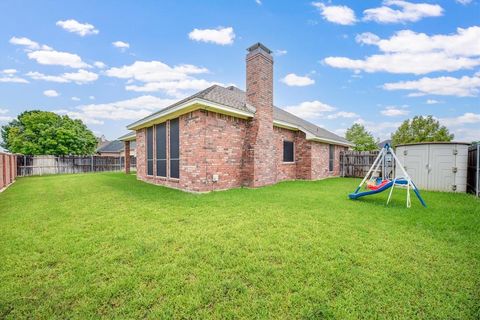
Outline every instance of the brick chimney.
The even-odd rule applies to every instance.
[[[276,183],[276,158],[275,145],[273,135],[273,58],[269,49],[260,43],[257,43],[247,49],[248,53],[246,57],[246,102],[257,110],[249,126],[246,142],[246,157],[244,166],[247,186],[256,187]]]

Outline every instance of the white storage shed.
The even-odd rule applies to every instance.
[[[403,165],[417,187],[426,190],[454,192],[466,192],[468,152],[469,143],[455,142],[430,142],[426,143],[416,143],[400,145],[396,146],[396,154],[399,160]],[[396,176],[403,176],[399,169],[395,171]]]

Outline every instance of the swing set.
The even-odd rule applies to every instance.
[[[354,192],[348,195],[350,199],[355,200],[365,196],[376,194],[384,191],[390,189],[389,195],[387,201],[387,206],[389,203],[395,186],[399,187],[406,188],[407,192],[406,206],[410,209],[411,205],[410,189],[414,192],[422,205],[426,208],[426,204],[421,196],[420,192],[398,159],[390,145],[386,144],[381,150],[368,172]],[[393,164],[400,170],[403,176],[394,176]],[[361,191],[361,187],[365,184],[367,191]],[[379,170],[381,166],[383,170]]]

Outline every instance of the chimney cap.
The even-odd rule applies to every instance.
[[[247,51],[251,52],[255,50],[260,49],[264,51],[269,54],[273,53],[272,52],[271,50],[266,47],[266,46],[259,42],[256,43],[248,48]]]

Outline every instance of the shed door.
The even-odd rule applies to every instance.
[[[428,190],[445,191],[452,191],[452,185],[454,185],[454,174],[452,170],[454,165],[455,165],[455,161],[453,153],[453,149],[451,144],[439,145],[430,145],[429,160],[428,162],[429,180]]]
[[[429,146],[421,145],[416,145],[412,146],[405,146],[401,152],[402,153],[406,151],[407,155],[402,155],[401,160],[399,156],[399,161],[403,160],[403,164],[407,172],[410,176],[417,187],[421,189],[428,189],[428,173],[427,166],[429,158]],[[397,168],[397,175],[403,175]]]

